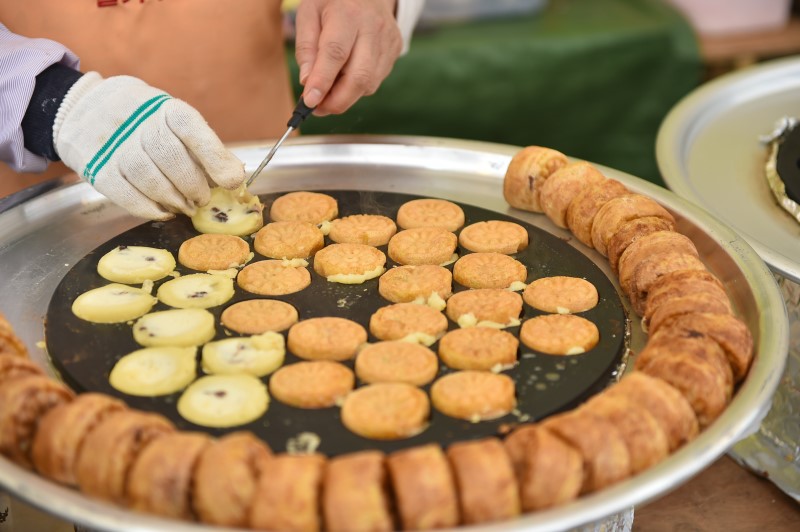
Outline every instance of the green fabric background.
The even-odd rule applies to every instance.
[[[551,0],[547,8],[539,14],[508,19],[477,21],[416,32],[409,53],[398,61],[376,95],[362,99],[344,115],[309,119],[303,126],[304,134],[349,134],[354,133],[422,135],[481,140],[518,145],[541,145],[557,149],[569,155],[613,167],[663,185],[657,169],[654,150],[658,126],[672,106],[700,83],[702,66],[694,34],[686,21],[660,0]],[[289,50],[293,80],[298,79],[293,50]]]

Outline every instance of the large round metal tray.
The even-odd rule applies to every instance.
[[[618,484],[564,506],[483,528],[490,530],[560,530],[589,523],[664,494],[704,468],[760,422],[779,381],[787,352],[788,325],[783,303],[768,268],[744,240],[703,211],[659,187],[612,169],[600,167],[607,176],[620,180],[633,190],[653,197],[675,213],[681,231],[693,239],[710,269],[723,280],[739,313],[755,335],[757,356],[750,372],[725,413],[696,440],[650,470]],[[256,193],[305,189],[355,189],[389,191],[445,198],[476,205],[525,220],[564,239],[592,259],[613,279],[605,259],[576,241],[541,215],[511,210],[502,198],[501,189],[505,168],[518,147],[466,141],[411,137],[325,137],[296,138],[279,151],[269,168],[251,188]],[[47,366],[46,353],[33,347],[44,338],[42,320],[55,287],[71,266],[104,241],[140,223],[84,183],[68,185],[66,178],[63,185],[37,196],[29,190],[18,205],[13,197],[5,201],[5,212],[0,213],[0,289],[2,308],[31,349],[33,359]],[[192,531],[217,529],[138,514],[84,497],[77,491],[63,488],[0,458],[0,484],[12,493],[49,512],[96,529],[128,531],[163,530]],[[252,170],[266,153],[269,145],[235,145],[236,153]],[[637,320],[633,320],[631,345],[636,352],[647,340]]]
[[[656,149],[659,168],[668,187],[677,194],[701,206],[742,235],[767,263],[776,271],[795,282],[800,282],[800,225],[775,202],[764,175],[766,149],[759,141],[759,137],[772,132],[778,119],[785,116],[800,117],[800,57],[774,61],[723,76],[695,90],[670,111],[659,130]]]

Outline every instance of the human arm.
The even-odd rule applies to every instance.
[[[300,71],[300,83],[304,85],[304,100],[310,107],[317,107],[315,114],[319,116],[343,113],[363,96],[373,94],[388,75],[398,57],[407,50],[412,33],[425,0],[303,0],[298,7],[297,16],[296,56]]]
[[[168,95],[138,79],[127,76],[104,78],[94,72],[83,75],[71,66],[77,66],[77,57],[69,66],[55,64],[66,49],[51,41],[21,37],[2,27],[0,31],[0,59],[3,87],[25,87],[12,95],[6,90],[0,90],[3,136],[0,140],[0,158],[17,170],[43,171],[49,161],[59,159],[110,199],[137,216],[152,219],[167,219],[177,212],[193,214],[197,207],[206,204],[210,197],[209,183],[235,189],[245,178],[242,163],[227,150],[202,117],[193,107]],[[43,45],[49,48],[39,54],[34,53]]]

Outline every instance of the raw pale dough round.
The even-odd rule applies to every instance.
[[[124,322],[135,319],[147,313],[157,301],[151,294],[141,289],[120,284],[112,283],[86,292],[78,296],[72,305],[72,312],[81,319],[97,323],[115,323]]]
[[[196,378],[196,368],[195,361],[196,347],[152,347],[135,351],[119,359],[109,374],[109,381],[112,387],[124,393],[131,395],[148,397],[171,394],[184,388]]]
[[[209,308],[221,305],[233,297],[234,293],[233,280],[225,276],[203,273],[197,273],[183,276],[167,282],[160,286],[157,293],[158,299],[169,306],[183,309],[192,308]]]
[[[201,426],[222,428],[246,424],[262,416],[268,407],[269,397],[266,386],[257,378],[250,375],[241,374],[239,375],[214,375],[202,377],[193,383],[184,391],[177,404],[178,413],[187,420]]]
[[[263,226],[263,206],[257,196],[250,195],[243,187],[233,191],[218,187],[211,189],[211,198],[208,204],[197,209],[196,213],[191,219],[195,229],[202,233],[213,233],[240,236],[253,234]]]
[[[136,342],[145,347],[159,347],[163,346],[186,347],[201,345],[211,340],[215,334],[215,320],[213,315],[205,309],[189,308],[191,309],[179,309],[156,312],[144,315],[133,325],[133,335]]]
[[[281,334],[273,332],[267,332],[263,334],[249,337],[231,338],[208,343],[202,348],[202,368],[206,373],[215,374],[249,374],[257,377],[261,377],[272,373],[283,364],[285,353],[285,345],[284,338]]]
[[[102,277],[112,282],[131,284],[139,284],[147,280],[155,281],[164,278],[175,269],[176,265],[174,257],[168,250],[141,246],[126,246],[122,245],[115,248],[104,255],[98,262],[97,271]]]

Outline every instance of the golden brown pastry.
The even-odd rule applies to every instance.
[[[192,498],[192,505],[197,516],[205,523],[231,527],[243,527],[247,525],[259,478],[266,464],[271,458],[272,454],[266,444],[249,432],[235,432],[221,438],[205,448],[198,460],[194,472]]]
[[[127,490],[129,506],[135,510],[178,519],[192,520],[194,516],[191,505],[192,474],[200,453],[213,441],[207,434],[193,432],[175,432],[156,439],[144,448],[133,463],[128,477]]]
[[[75,470],[78,453],[85,438],[90,431],[109,415],[127,407],[123,402],[110,396],[97,393],[84,393],[76,396],[73,401],[55,407],[41,418],[33,443],[31,455],[34,466],[39,473],[55,481],[72,486],[78,485]]]
[[[522,510],[526,512],[557,506],[577,498],[584,480],[583,460],[579,451],[541,426],[532,424],[517,428],[504,439],[504,446],[512,461],[519,487]]]
[[[664,380],[680,391],[692,406],[701,427],[705,427],[718,417],[731,399],[733,378],[731,368],[723,351],[716,342],[706,337],[679,336],[670,334],[653,336],[637,359],[635,368],[648,374]]]
[[[586,187],[574,197],[567,209],[565,219],[567,226],[577,239],[589,247],[593,247],[591,231],[595,216],[602,206],[612,199],[629,193],[628,189],[620,182],[612,179],[606,179]]]
[[[321,488],[326,464],[325,456],[318,454],[295,455],[281,454],[274,457],[266,462],[257,486],[250,513],[250,527],[255,529],[292,532],[296,531],[313,532],[320,530],[322,525],[320,507]]]
[[[669,445],[666,434],[653,416],[644,408],[623,395],[613,395],[601,393],[588,401],[583,407],[589,412],[605,419],[614,425],[625,443],[630,456],[631,474],[637,473],[659,462],[669,455]]]
[[[620,285],[625,293],[630,293],[634,270],[644,261],[662,253],[680,253],[698,257],[699,255],[692,241],[687,237],[679,233],[671,231],[657,231],[649,234],[638,239],[628,246],[619,258],[618,267],[618,274]]]
[[[624,251],[634,242],[643,237],[655,232],[668,231],[674,231],[674,223],[667,219],[654,216],[648,216],[631,220],[622,224],[609,240],[607,247],[608,260],[613,272],[616,274],[619,260]]]
[[[730,309],[729,299],[722,284],[716,276],[709,271],[693,270],[676,271],[665,274],[654,281],[649,288],[644,317],[645,321],[649,321],[652,316],[659,307],[670,300],[693,294],[703,293],[713,296]]]
[[[671,318],[686,314],[700,313],[723,314],[732,314],[731,306],[728,299],[722,299],[716,294],[712,294],[704,292],[697,292],[678,297],[674,297],[660,304],[646,322],[648,333],[652,335],[657,332],[661,325]]]
[[[588,186],[605,180],[603,174],[590,163],[583,161],[568,164],[556,171],[545,180],[540,189],[540,204],[544,213],[557,227],[567,228],[566,216],[567,209],[575,197]]]
[[[0,314],[0,355],[5,355],[5,354],[23,357],[27,357],[28,353],[26,347],[19,337],[14,333],[13,329],[1,312]]]
[[[604,393],[610,396],[621,396],[642,407],[654,417],[666,435],[670,451],[674,450],[696,437],[699,431],[697,419],[691,406],[681,393],[665,381],[640,372],[632,372],[624,377],[620,382],[607,389]]]
[[[729,314],[690,313],[677,316],[668,320],[659,328],[658,333],[670,331],[676,331],[689,336],[700,334],[707,336],[717,342],[724,351],[733,373],[734,382],[739,382],[746,376],[753,357],[753,338],[748,328],[741,320]]]
[[[423,530],[454,527],[459,524],[459,510],[454,478],[446,457],[441,448],[435,443],[394,452],[388,456],[387,462],[401,525],[405,530]]]
[[[644,259],[635,267],[629,286],[628,296],[636,313],[641,316],[644,314],[650,286],[661,276],[672,271],[699,270],[705,270],[705,266],[701,260],[694,255],[682,251],[658,253]]]
[[[566,165],[568,161],[565,155],[555,150],[537,146],[529,146],[521,150],[514,155],[506,171],[503,186],[503,196],[512,207],[533,212],[542,212],[539,198],[541,187],[551,174]]]
[[[108,415],[88,433],[79,449],[75,470],[75,474],[80,490],[93,497],[121,504],[126,503],[126,488],[130,469],[139,453],[153,440],[174,430],[172,423],[162,416],[133,410],[123,409]]]
[[[520,514],[520,501],[518,488],[511,460],[500,440],[496,438],[484,438],[486,439],[454,443],[448,448],[446,453],[451,465],[459,495],[459,501],[463,524],[478,524],[507,519]]]
[[[607,257],[607,246],[610,239],[624,223],[633,219],[652,216],[663,218],[674,223],[674,218],[670,213],[649,197],[638,194],[627,194],[613,199],[604,204],[596,214],[591,228],[592,243],[595,249],[603,255]]]
[[[580,452],[583,459],[584,477],[581,493],[593,492],[624,479],[630,475],[630,456],[622,436],[613,424],[601,417],[584,410],[576,410],[548,418],[542,425]]]
[[[339,456],[330,460],[324,476],[323,495],[323,512],[326,528],[331,532],[351,532],[360,530],[379,531],[390,531],[394,528],[390,512],[386,469],[383,452],[378,451],[362,451]]]
[[[42,375],[31,375],[10,379],[0,387],[0,452],[15,462],[26,467],[32,467],[29,452],[40,418],[54,407],[72,400],[75,394],[63,384]]]
[[[41,367],[28,359],[9,352],[0,353],[0,386],[4,385],[5,382],[20,377],[45,374]]]

